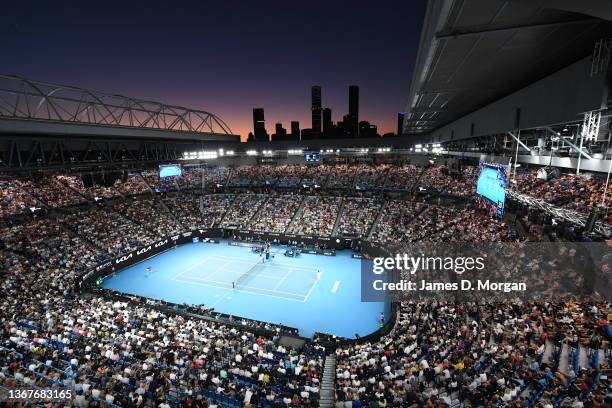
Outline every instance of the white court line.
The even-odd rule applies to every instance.
[[[229,257],[220,255],[212,255],[209,257],[213,258],[222,259],[220,260],[225,260],[242,263],[246,263],[253,264],[253,263],[252,259],[251,261],[243,259],[233,257]],[[262,263],[260,262],[255,262],[258,263]]]
[[[283,276],[274,288],[275,291],[286,279],[293,271],[292,267],[291,269],[290,267],[289,272],[288,272]]]
[[[289,268],[305,270],[310,271],[317,270],[314,268],[298,266],[292,266],[294,265],[274,261],[272,264],[270,261],[266,263],[261,263],[261,261],[256,262],[256,263],[266,267],[272,267],[279,266]],[[254,263],[251,261],[245,260],[238,258],[224,256],[218,255],[213,255],[209,258],[215,258],[228,260],[236,262],[252,264]]]
[[[207,257],[202,260],[192,265],[175,275],[172,279],[173,280],[177,280],[175,279],[182,275],[198,266],[204,263],[210,259],[210,257]]]
[[[265,291],[270,292],[281,294],[285,294],[295,296],[304,297],[304,294],[300,293],[296,293],[263,288],[246,285],[239,285],[239,289],[246,288]],[[217,281],[213,280],[206,280],[201,284],[211,283],[215,283],[221,285],[228,285],[232,286],[230,282]],[[178,281],[189,282],[193,282],[188,279],[183,278]],[[199,283],[198,281],[193,283]]]
[[[204,280],[214,275],[222,269],[226,267],[227,266],[227,262],[224,262],[222,265],[213,271],[207,274],[203,277],[194,278],[197,279],[204,279]],[[192,279],[194,279],[193,277]]]
[[[192,270],[196,267],[201,265],[207,262],[210,258],[211,257],[205,257],[204,260],[198,263],[193,265],[176,275],[176,276],[171,279],[173,280],[177,280],[179,276],[185,275],[188,272]],[[226,266],[227,263],[223,263],[223,264],[213,271],[208,273],[203,277],[197,279],[205,279],[208,277],[213,275]]]
[[[297,266],[295,266],[290,264],[275,262],[274,263],[266,264],[266,266],[272,267],[279,266],[287,268],[291,268],[297,270],[313,271],[317,269],[316,268]]]
[[[314,288],[320,281],[320,280],[315,279],[315,280],[309,291],[308,291],[306,296],[303,302],[306,302],[310,296]],[[322,273],[325,271],[321,270],[319,271]]]
[[[227,297],[231,292],[231,290],[227,290],[225,294],[211,305],[212,309],[213,308],[219,303]]]
[[[189,276],[183,276],[184,279],[205,280],[210,280],[209,277],[220,271],[216,270],[215,272],[209,274],[204,277],[194,277],[187,275]],[[275,280],[282,279],[282,277],[275,275],[264,275],[256,274],[255,278],[256,277],[259,277],[273,279]],[[236,273],[236,278],[240,277],[241,273]]]
[[[272,297],[278,299],[288,300],[300,302],[304,301],[300,299],[294,299],[289,297],[277,296],[263,293],[255,292],[250,291],[241,289],[241,292],[249,293],[251,294],[263,296]],[[187,283],[192,283],[198,285],[216,288],[227,289],[226,287],[197,282],[183,281]],[[229,290],[227,291],[230,293],[233,291]],[[259,288],[255,288],[260,290],[262,290]]]
[[[332,293],[335,293],[338,289],[341,282],[342,281],[336,281],[333,286],[331,290]]]

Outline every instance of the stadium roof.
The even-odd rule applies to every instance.
[[[609,0],[429,0],[414,70],[404,125],[404,134],[427,134],[440,127],[526,86],[590,54],[593,50],[595,41],[612,36],[612,10]]]
[[[239,136],[232,134],[230,128],[221,118],[210,112],[80,88],[74,86],[60,85],[31,80],[11,75],[0,75],[0,134],[30,134],[84,136],[109,136],[123,138],[143,138],[179,140],[214,141],[239,141]]]

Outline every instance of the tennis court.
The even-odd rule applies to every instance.
[[[264,263],[261,256],[245,246],[232,246],[223,241],[219,244],[207,243],[197,243],[182,245],[124,269],[104,280],[102,287],[125,293],[139,295],[180,304],[204,305],[220,312],[299,328],[301,335],[309,337],[317,331],[353,338],[366,335],[378,329],[380,324],[380,312],[386,312],[387,305],[382,303],[362,303],[360,289],[360,261],[351,257],[350,251],[339,251],[336,256],[304,254],[294,258],[284,256],[285,247],[272,247],[272,257]],[[321,271],[321,277],[317,280],[317,271]]]
[[[264,262],[258,259],[254,261],[213,255],[206,258],[200,263],[176,275],[173,279],[181,282],[227,289],[235,289],[240,291],[263,295],[269,295],[290,300],[296,300],[306,302],[316,283],[316,269],[283,263],[276,260]]]

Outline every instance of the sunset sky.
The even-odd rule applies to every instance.
[[[27,78],[72,85],[206,110],[215,113],[228,123],[233,132],[244,137],[252,130],[252,107],[264,107],[268,132],[273,134],[275,122],[281,122],[288,129],[290,120],[299,120],[301,128],[310,127],[310,86],[322,85],[323,107],[331,107],[334,121],[341,119],[348,109],[348,86],[354,84],[360,86],[360,120],[367,120],[379,126],[379,133],[395,132],[397,112],[405,110],[425,5],[425,0],[401,1],[223,1],[214,2],[69,2],[10,2],[4,5],[0,18],[1,57],[0,73],[20,75]]]

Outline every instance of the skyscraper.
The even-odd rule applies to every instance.
[[[276,123],[275,128],[275,133],[273,139],[274,141],[278,141],[287,140],[287,133],[285,128],[283,128],[282,123]]]
[[[324,108],[323,111],[322,115],[323,119],[323,134],[325,138],[332,138],[335,136],[334,133],[334,126],[332,120],[332,112],[330,108]]]
[[[315,138],[321,134],[321,115],[322,107],[321,86],[312,86],[311,90],[312,108],[311,106],[312,114],[312,133]]]
[[[400,112],[398,113],[397,124],[397,135],[400,136],[402,135],[403,125],[405,114],[404,112]]]
[[[255,141],[260,142],[265,141],[269,141],[269,138],[265,128],[264,109],[262,108],[253,108],[253,117],[254,135]]]
[[[297,121],[291,121],[291,132],[290,136],[291,140],[300,140],[300,129],[299,122]]]
[[[348,115],[349,123],[346,124],[350,133],[351,137],[359,137],[359,130],[358,126],[359,120],[359,87],[352,84],[349,88],[349,110]]]

